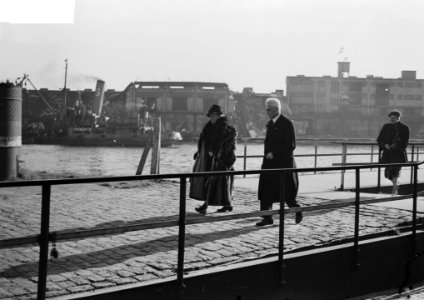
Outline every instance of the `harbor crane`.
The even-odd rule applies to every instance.
[[[23,87],[27,85],[27,82],[30,82],[29,83],[46,105],[49,109],[51,113],[56,114],[56,112],[55,110],[38,90],[30,79],[28,74],[24,74],[23,77],[20,77],[16,79],[15,84],[20,86]]]

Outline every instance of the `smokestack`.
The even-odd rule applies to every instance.
[[[95,92],[95,97],[93,105],[93,112],[98,116],[100,116],[102,110],[103,102],[104,91],[105,81],[101,80],[97,80]]]

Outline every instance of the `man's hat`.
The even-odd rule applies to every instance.
[[[212,113],[216,113],[218,115],[222,115],[223,113],[221,106],[215,104],[211,106],[208,111],[207,115],[209,118]]]

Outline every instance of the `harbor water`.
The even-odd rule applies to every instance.
[[[20,168],[27,174],[33,174],[30,178],[70,177],[115,176],[122,176],[135,175],[143,148],[92,147],[74,147],[54,145],[23,145],[20,154]],[[174,173],[191,172],[193,164],[193,155],[196,151],[197,145],[193,143],[182,143],[171,147],[161,148],[161,154],[160,173]],[[340,145],[329,145],[318,146],[318,154],[340,154],[340,156],[325,156],[317,158],[317,167],[330,167],[334,163],[341,163],[341,156],[342,150]],[[315,161],[314,157],[296,157],[297,167],[314,168]],[[247,144],[247,155],[263,155],[263,144]],[[314,154],[315,150],[314,145],[304,145],[300,144],[295,151],[295,155]],[[348,156],[347,163],[357,162],[362,163],[371,162],[371,154],[366,155]],[[247,169],[251,170],[260,169],[262,158],[247,158]],[[371,148],[367,146],[350,146],[347,153],[371,153]],[[234,169],[243,170],[243,158],[237,158]],[[244,155],[244,144],[237,144],[237,156]],[[143,172],[147,175],[150,171],[150,154]],[[377,151],[374,150],[373,162],[377,162]]]

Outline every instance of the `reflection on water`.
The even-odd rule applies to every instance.
[[[143,149],[139,148],[97,147],[74,147],[51,145],[22,145],[20,160],[22,161],[21,167],[25,170],[35,173],[73,174],[77,176],[112,176],[135,175],[136,171]],[[192,172],[193,155],[197,148],[196,144],[185,143],[170,147],[161,149],[161,158],[160,173],[171,173]],[[318,157],[318,167],[325,167],[342,161],[340,157]],[[314,157],[300,157],[296,159],[298,167],[314,167]],[[263,144],[248,144],[247,155],[261,155],[263,151]],[[341,153],[341,147],[336,145],[319,146],[318,153]],[[294,154],[314,154],[314,146],[305,145],[299,145]],[[247,169],[259,169],[261,164],[261,158],[247,159]],[[349,157],[348,162],[370,162],[370,155],[365,156],[355,156]],[[348,152],[370,152],[370,147],[355,147]],[[243,159],[239,158],[235,165],[236,170],[243,170]],[[147,175],[150,171],[150,154],[143,173]],[[238,144],[237,155],[243,155],[243,144]],[[378,158],[375,154],[374,161]]]

